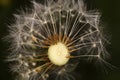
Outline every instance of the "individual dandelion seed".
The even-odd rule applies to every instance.
[[[73,80],[75,79],[71,74],[78,64],[80,59],[84,58],[89,59],[96,58],[105,62],[103,58],[105,55],[104,40],[99,22],[100,15],[99,12],[91,11],[92,10],[87,11],[86,7],[84,6],[84,2],[81,0],[45,0],[43,4],[33,1],[33,5],[34,7],[30,13],[24,13],[20,15],[15,15],[16,19],[16,23],[10,26],[10,34],[8,37],[11,41],[11,50],[13,51],[11,55],[8,60],[14,62],[13,67],[12,65],[11,70],[18,73],[20,77],[17,77],[17,79],[24,80],[47,80],[50,75],[54,74],[56,75],[55,79],[58,80]]]

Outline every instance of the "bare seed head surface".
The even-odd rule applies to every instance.
[[[51,62],[56,65],[61,66],[66,64],[69,60],[70,59],[66,57],[70,55],[66,46],[67,45],[62,44],[64,43],[58,42],[57,44],[53,45],[50,46],[48,50],[48,56]]]

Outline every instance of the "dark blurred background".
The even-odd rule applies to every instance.
[[[102,13],[101,20],[102,25],[103,23],[104,31],[110,36],[108,36],[110,40],[108,40],[112,43],[110,45],[106,46],[108,52],[110,53],[111,57],[108,62],[109,62],[113,65],[117,67],[118,68],[112,68],[112,69],[105,67],[107,68],[101,67],[103,68],[95,68],[97,67],[89,63],[86,64],[85,62],[81,61],[81,62],[75,71],[76,71],[76,76],[77,80],[120,80],[120,0],[85,0],[85,1],[88,5],[90,9],[96,9]],[[12,73],[9,68],[8,63],[4,61],[6,56],[10,53],[7,50],[7,49],[9,46],[9,44],[6,44],[6,43],[2,38],[7,35],[8,35],[8,30],[7,26],[15,22],[13,15],[13,14],[18,13],[18,10],[26,9],[27,8],[32,8],[30,0],[0,0],[0,80],[14,80],[14,75],[13,77]],[[44,1],[42,0],[36,0],[42,2]],[[107,73],[105,73],[106,70]],[[105,68],[105,71],[104,70]]]

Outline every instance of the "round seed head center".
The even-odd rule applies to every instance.
[[[50,46],[48,50],[48,57],[51,62],[56,65],[61,66],[66,64],[69,60],[70,59],[66,57],[70,55],[68,51],[68,48],[65,46],[66,45],[60,42],[58,42],[58,43]]]

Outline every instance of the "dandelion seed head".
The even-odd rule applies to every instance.
[[[74,63],[71,62],[71,59],[78,59],[76,58],[82,59],[82,57],[89,58],[95,58],[102,59],[102,56],[105,56],[105,50],[103,42],[103,37],[101,29],[99,24],[100,16],[99,12],[95,11],[87,10],[85,5],[84,4],[83,0],[45,0],[43,4],[33,1],[33,5],[34,7],[30,13],[26,12],[23,12],[23,13],[19,15],[15,15],[16,19],[16,20],[15,24],[14,24],[9,27],[10,29],[10,33],[8,37],[9,40],[10,38],[12,53],[9,59],[9,61],[11,61],[15,62],[13,66],[11,67],[14,72],[16,72],[21,75],[20,79],[23,80],[47,80],[47,79],[51,74],[55,74],[57,75],[55,79],[58,80],[74,80],[74,78],[70,73],[76,68],[74,67],[78,65],[79,61],[77,61]]]

